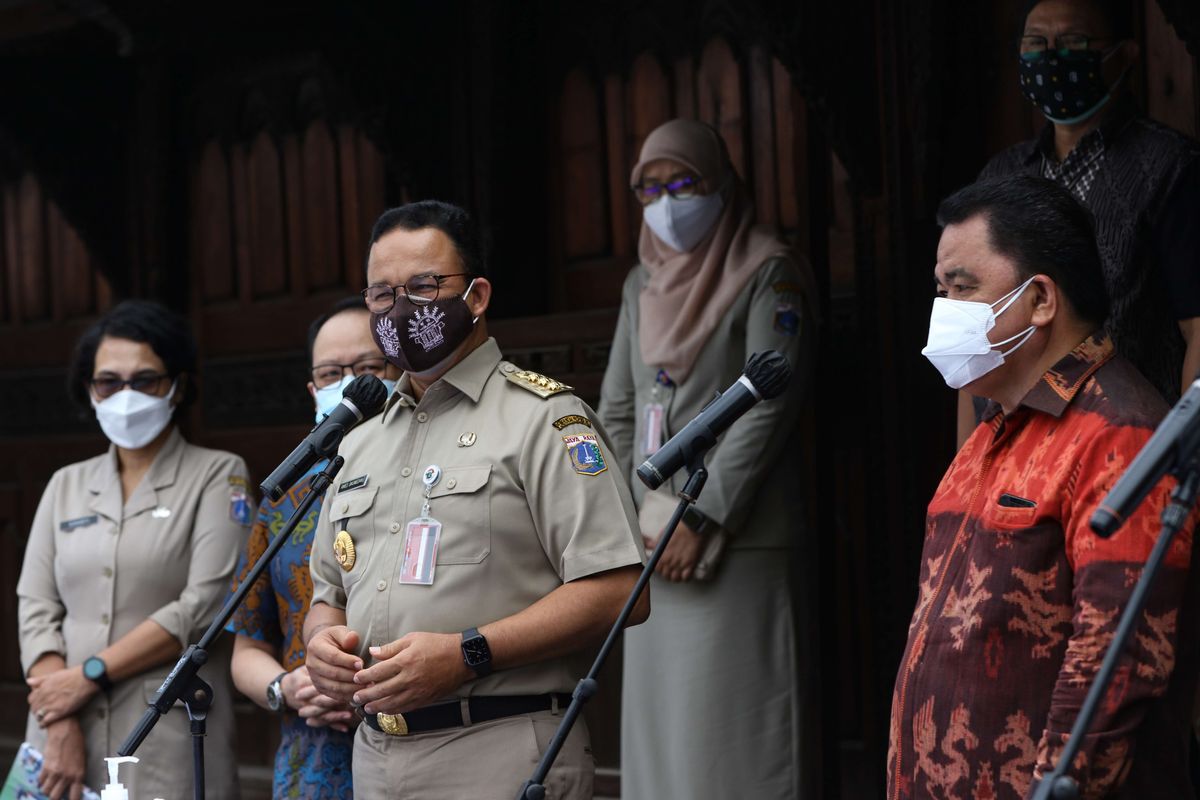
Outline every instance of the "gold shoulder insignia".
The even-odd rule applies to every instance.
[[[514,365],[505,362],[501,367],[501,372],[508,381],[529,391],[545,399],[559,393],[571,391],[573,387],[535,372],[517,369]]]

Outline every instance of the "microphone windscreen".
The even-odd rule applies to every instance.
[[[791,367],[786,357],[777,351],[770,350],[759,353],[754,353],[747,362],[744,374],[757,390],[763,399],[771,399],[781,395],[791,379]]]
[[[343,393],[343,397],[351,401],[363,415],[364,419],[371,417],[381,410],[386,400],[388,393],[386,387],[378,377],[370,374],[364,374],[355,378],[346,388]]]

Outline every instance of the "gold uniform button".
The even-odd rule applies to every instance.
[[[422,423],[426,422],[429,418],[429,416],[426,412],[422,411],[417,414],[417,418],[418,422]]]
[[[378,591],[384,591],[387,587],[387,582],[384,580],[379,580],[376,585]]]
[[[410,476],[412,472],[411,468],[406,467],[401,470],[401,476],[406,478]]]
[[[396,533],[400,530],[401,526],[398,522],[393,522],[389,527],[389,529],[392,533]]]

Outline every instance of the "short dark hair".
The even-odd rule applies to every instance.
[[[1131,0],[1083,0],[1099,11],[1109,24],[1112,37],[1117,40],[1130,39],[1134,38],[1134,30]],[[1024,25],[1030,12],[1038,5],[1047,0],[1026,0],[1020,20],[1020,30],[1024,31]]]
[[[369,245],[373,245],[386,234],[396,229],[415,230],[432,227],[441,231],[451,239],[462,262],[464,270],[472,276],[487,277],[488,271],[481,234],[469,213],[463,208],[446,202],[434,200],[425,200],[408,204],[385,211],[374,224],[370,237]]]
[[[1021,277],[1027,278],[1039,273],[1049,276],[1063,293],[1077,316],[1098,326],[1108,317],[1109,301],[1090,214],[1069,191],[1050,180],[1032,175],[1017,175],[983,180],[964,187],[942,201],[937,212],[937,222],[941,227],[964,222],[979,215],[986,219],[990,247],[1014,262]]]
[[[356,295],[343,298],[339,300],[325,312],[312,321],[308,329],[307,338],[307,360],[309,367],[313,366],[315,340],[323,326],[334,317],[346,311],[355,310],[369,313],[363,295]]]
[[[124,339],[147,344],[163,362],[168,375],[173,379],[187,375],[176,410],[187,407],[196,399],[197,347],[189,325],[183,317],[157,302],[145,300],[125,300],[114,307],[88,328],[76,343],[68,373],[68,391],[71,398],[87,413],[91,408],[89,386],[94,370],[96,353],[101,342],[106,337]]]

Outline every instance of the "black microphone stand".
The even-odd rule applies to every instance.
[[[530,778],[521,787],[517,800],[544,800],[546,793],[543,783],[584,706],[598,690],[597,677],[613,648],[636,604],[647,584],[687,508],[697,500],[709,474],[704,466],[704,455],[716,440],[712,436],[709,441],[689,449],[686,464],[688,479],[679,495],[680,500],[651,556],[644,567],[630,595],[611,629],[586,677],[580,680],[572,695],[572,700],[545,752]]]
[[[1097,710],[1111,683],[1117,664],[1134,629],[1148,595],[1173,540],[1188,518],[1200,489],[1200,459],[1193,453],[1188,454],[1174,473],[1179,482],[1170,494],[1171,501],[1161,514],[1162,529],[1122,615],[1112,642],[1074,723],[1068,739],[1053,771],[1040,782],[1034,795],[1034,800],[1078,800],[1080,793],[1078,783],[1066,774],[1077,755]]]
[[[198,643],[189,646],[159,688],[149,707],[118,751],[119,756],[132,756],[162,716],[169,712],[177,700],[182,700],[188,713],[193,743],[194,799],[201,800],[205,797],[204,777],[204,738],[206,734],[206,717],[213,698],[212,687],[199,676],[198,671],[208,661],[208,650],[264,571],[298,524],[308,513],[317,497],[323,496],[344,463],[342,456],[335,456],[323,471],[313,477],[309,492],[218,614]]]

